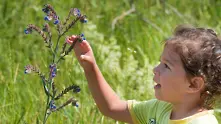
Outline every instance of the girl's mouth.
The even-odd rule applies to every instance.
[[[154,87],[154,89],[158,89],[162,87],[161,86],[160,84],[156,84]]]

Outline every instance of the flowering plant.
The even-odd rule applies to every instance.
[[[76,41],[73,42],[69,47],[70,48],[66,48],[67,44],[69,43],[67,37],[66,39],[61,50],[61,52],[60,56],[56,55],[58,54],[58,48],[61,37],[65,35],[66,31],[67,33],[79,20],[82,24],[87,22],[86,15],[81,14],[79,9],[75,8],[70,9],[70,11],[67,17],[63,23],[62,23],[54,9],[51,5],[47,4],[46,4],[42,10],[46,15],[43,19],[47,22],[43,25],[42,29],[30,23],[24,31],[25,34],[30,34],[34,31],[41,35],[45,43],[51,52],[52,56],[52,60],[50,64],[49,65],[49,73],[47,78],[36,66],[30,65],[25,66],[25,74],[28,74],[33,72],[37,73],[41,80],[43,85],[44,91],[47,97],[47,101],[44,116],[43,123],[45,124],[50,114],[59,110],[63,108],[67,105],[71,104],[74,106],[78,107],[78,105],[77,100],[73,97],[69,98],[67,101],[60,105],[59,106],[56,104],[59,99],[63,96],[70,91],[72,91],[76,93],[80,92],[80,87],[74,84],[64,89],[61,93],[57,94],[57,90],[55,86],[55,82],[54,80],[56,76],[57,72],[57,68],[60,61],[65,59],[63,58],[67,55],[68,55],[73,48],[76,42],[81,42],[85,39],[84,34],[77,35]],[[57,39],[55,46],[54,45],[52,41],[52,36],[51,29],[49,23],[51,21],[53,21],[53,24],[56,26],[57,34],[58,32]],[[71,20],[72,16],[76,17],[75,18]]]

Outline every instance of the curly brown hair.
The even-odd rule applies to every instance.
[[[180,55],[183,66],[187,74],[188,79],[189,79],[194,76],[198,76],[203,77],[203,78],[205,82],[205,88],[203,92],[201,93],[201,97],[204,102],[203,103],[203,107],[207,108],[208,109],[212,109],[214,106],[216,98],[221,96],[221,40],[218,38],[216,33],[211,29],[201,28],[197,28],[190,26],[185,25],[181,25],[176,28],[173,36],[169,39],[165,41],[165,45],[169,44],[173,44],[175,51]]]

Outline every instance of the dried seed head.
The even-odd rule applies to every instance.
[[[26,67],[25,65],[25,69],[24,73],[27,74],[34,72],[39,73],[39,69],[38,69],[35,67],[31,65],[27,65]]]
[[[49,32],[49,26],[47,22],[43,27],[42,31],[43,30],[45,32]]]

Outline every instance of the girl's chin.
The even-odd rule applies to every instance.
[[[155,98],[160,101],[165,101],[163,102],[171,103],[171,101],[167,99],[166,99],[163,97],[158,93],[157,94],[155,90]]]
[[[161,100],[162,100],[162,98],[159,93],[159,91],[158,93],[155,89],[155,95],[156,99]]]
[[[168,101],[166,100],[165,99],[162,95],[159,90],[155,90],[155,98],[161,101]]]

